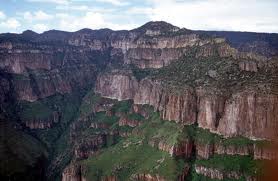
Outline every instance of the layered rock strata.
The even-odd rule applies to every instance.
[[[252,92],[239,92],[227,97],[217,95],[209,94],[208,95],[204,89],[193,90],[195,89],[189,88],[180,93],[176,93],[170,92],[163,88],[160,82],[154,81],[150,79],[144,79],[139,82],[131,75],[131,77],[114,74],[112,75],[114,76],[100,75],[98,79],[100,82],[96,83],[106,86],[96,86],[96,92],[100,93],[102,96],[109,97],[120,100],[125,99],[133,99],[135,104],[147,104],[153,106],[155,110],[159,111],[162,119],[167,120],[173,120],[182,124],[189,124],[198,123],[199,127],[203,128],[222,135],[226,137],[243,136],[253,139],[270,139],[277,138],[278,134],[278,123],[277,125],[278,117],[278,96],[273,94],[264,95],[264,94]],[[135,86],[125,86],[127,85],[137,85]]]

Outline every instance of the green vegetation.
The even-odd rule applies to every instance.
[[[23,109],[20,115],[22,118],[22,119],[27,121],[30,120],[44,120],[48,119],[52,115],[53,111],[51,108],[42,102],[40,101],[34,101],[36,102],[27,103],[23,103],[22,108],[23,106]]]
[[[132,102],[131,100],[127,100],[125,101],[120,101],[115,104],[112,108],[112,112],[117,113],[115,112],[120,113],[127,113],[129,112],[131,108]]]
[[[61,117],[58,124],[56,124],[53,128],[49,129],[35,130],[34,131],[41,140],[50,148],[54,144],[55,140],[59,138],[60,134],[64,131],[72,120],[77,117],[79,107],[81,100],[81,95],[79,95],[75,93],[71,94],[59,95],[52,96],[35,102],[37,103],[35,104],[40,104],[52,111],[57,111],[60,113]],[[25,112],[25,106],[28,107],[28,104],[25,104],[21,107],[23,107],[23,112]],[[36,113],[36,110],[32,111]]]
[[[169,155],[168,153],[160,151],[147,145],[143,143],[141,138],[135,137],[131,137],[114,146],[103,150],[103,152],[98,156],[89,158],[88,160],[82,161],[82,165],[86,168],[85,176],[90,180],[100,180],[101,177],[116,175],[119,180],[129,180],[134,174],[147,173],[153,175],[157,174],[169,180],[175,180],[182,171],[185,164],[182,160],[176,160]]]
[[[100,101],[101,97],[100,96],[95,94],[93,90],[90,90],[84,97],[82,100],[82,101],[81,105],[79,109],[80,111],[80,115],[83,116],[87,116],[92,113],[93,108],[96,103]]]
[[[0,168],[0,176],[7,176],[16,180],[35,180],[40,173],[40,169],[39,164],[44,165],[46,161],[47,155],[45,147],[38,140],[22,131],[15,129],[13,123],[8,120],[2,120],[2,117],[0,120],[1,135],[0,133],[0,157],[1,161]]]
[[[177,143],[178,137],[180,137],[183,133],[183,129],[181,126],[174,122],[166,121],[161,120],[161,119],[158,112],[154,112],[150,117],[145,123],[140,126],[136,128],[136,133],[137,131],[139,135],[143,137],[146,142],[153,141],[161,141],[167,144],[168,145],[174,145]]]
[[[145,119],[142,115],[135,113],[130,113],[132,114],[127,114],[127,118],[131,120],[134,120],[141,121]]]
[[[153,175],[157,174],[169,180],[176,180],[185,165],[185,161],[180,158],[171,157],[169,153],[159,150],[155,148],[159,142],[170,147],[186,139],[190,139],[203,144],[217,143],[226,146],[231,145],[244,146],[255,142],[242,137],[238,137],[226,139],[221,136],[204,129],[199,128],[195,125],[181,126],[175,122],[162,120],[158,112],[154,112],[153,106],[143,105],[143,109],[151,114],[147,121],[142,115],[132,112],[132,101],[128,100],[119,102],[113,101],[112,116],[108,115],[104,112],[93,113],[93,108],[95,104],[100,102],[101,98],[93,93],[93,91],[89,91],[85,96],[79,94],[65,95],[57,95],[28,104],[22,103],[22,117],[27,114],[27,116],[34,117],[39,113],[41,117],[45,113],[49,114],[54,111],[59,111],[62,116],[59,123],[49,130],[36,130],[32,131],[35,135],[44,142],[49,149],[51,164],[50,162],[51,179],[58,178],[63,169],[72,160],[74,146],[81,146],[100,134],[105,134],[109,131],[116,130],[122,133],[133,133],[125,139],[118,136],[106,135],[106,144],[100,145],[101,151],[100,155],[88,159],[81,162],[85,169],[87,178],[99,180],[101,177],[115,175],[120,180],[126,180],[131,179],[133,174],[147,173]],[[195,164],[219,169],[225,171],[239,171],[251,175],[255,174],[258,170],[256,163],[252,158],[245,156],[238,156],[217,155],[207,160],[195,160],[195,157],[189,160],[193,166]],[[135,128],[118,125],[119,115],[125,115],[128,119],[142,121],[141,125]],[[99,123],[104,123],[110,128],[90,128],[92,122]],[[195,173],[191,175],[193,180],[206,180],[213,181]],[[69,125],[74,122],[75,127],[73,132]],[[83,123],[78,124],[78,118],[81,118]],[[69,139],[74,132],[74,140]],[[150,146],[152,143],[155,147]],[[86,117],[90,119],[82,119]]]
[[[256,175],[257,172],[258,174],[258,169],[257,164],[258,164],[256,160],[253,160],[253,158],[248,156],[230,155],[214,155],[214,156],[206,160],[196,160],[195,163],[196,165],[200,165],[211,168],[216,168],[223,171],[237,171],[251,176]]]
[[[195,129],[196,131],[194,140],[195,139],[198,143],[205,144],[220,144],[224,146],[231,146],[229,145],[241,147],[244,146],[256,144],[261,144],[267,142],[265,141],[254,141],[244,137],[238,136],[239,137],[224,138],[223,136],[213,133],[206,129],[201,129],[203,128],[196,127]]]
[[[119,119],[118,117],[113,115],[112,116],[108,116],[107,117],[106,112],[99,112],[97,113],[96,113],[93,119],[95,122],[104,123],[108,124],[110,126],[116,123],[116,121],[117,123]]]
[[[133,74],[138,81],[139,81],[143,79],[148,76],[152,75],[152,72],[157,71],[154,69],[140,69],[134,66],[133,65],[132,70]]]
[[[171,91],[178,92],[189,87],[202,87],[206,88],[215,94],[233,93],[234,91],[245,90],[249,88],[253,90],[261,91],[265,91],[269,90],[274,91],[274,86],[278,84],[277,79],[276,73],[262,68],[257,73],[253,72],[243,71],[239,70],[238,61],[230,57],[228,58],[222,58],[218,56],[203,57],[196,58],[197,48],[192,47],[191,52],[180,60],[170,64],[170,65],[162,68],[152,74],[151,77],[155,79],[160,80],[163,82],[164,87],[166,87]],[[264,86],[258,87],[258,83],[265,86],[263,90],[260,89]]]

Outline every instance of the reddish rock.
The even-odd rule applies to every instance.
[[[138,83],[135,77],[134,77],[129,74],[124,74],[116,71],[110,74],[103,74],[99,76],[98,76],[95,90],[96,92],[101,94],[101,96],[113,99],[123,100],[132,99],[134,96],[135,92],[138,88]]]
[[[254,148],[254,159],[258,159],[273,160],[278,160],[278,157],[277,146],[273,145],[256,145],[255,143]]]
[[[229,97],[227,97],[211,94],[207,94],[205,90],[199,90],[195,91],[189,88],[181,93],[176,93],[165,90],[159,82],[148,79],[141,80],[135,87],[139,86],[139,88],[135,89],[129,86],[125,88],[121,88],[121,84],[125,85],[126,80],[135,80],[132,78],[128,78],[128,76],[122,76],[114,75],[112,76],[106,76],[107,78],[100,83],[108,86],[98,86],[98,91],[101,95],[121,100],[124,98],[133,99],[135,104],[147,104],[153,106],[155,110],[159,111],[162,119],[167,120],[173,120],[182,124],[192,124],[197,122],[200,127],[225,136],[225,137],[240,136],[244,136],[251,139],[275,139],[278,135],[278,126],[277,122],[278,118],[276,113],[278,113],[278,96],[273,94],[266,95],[252,92],[242,92],[236,93]],[[124,83],[120,83],[122,78]],[[112,83],[116,80],[117,84]]]
[[[30,128],[31,129],[45,129],[50,128],[54,125],[52,124],[58,123],[60,118],[60,114],[56,111],[55,111],[50,115],[51,116],[47,118],[42,120],[43,119],[36,119],[28,120],[24,120],[25,124],[25,126]]]
[[[243,175],[243,174],[238,172],[232,171],[226,172],[213,168],[209,168],[202,166],[195,166],[195,172],[198,174],[203,175],[212,179],[224,180],[225,178],[234,179],[240,179]]]
[[[76,146],[74,150],[75,156],[78,159],[82,159],[87,158],[92,155],[94,154],[101,148],[106,144],[105,136],[99,135],[97,136],[86,138],[80,143],[76,143]]]
[[[115,176],[107,176],[103,178],[102,177],[101,181],[118,181],[117,177]]]
[[[141,121],[128,119],[126,116],[122,116],[119,121],[119,123],[118,121],[119,126],[126,126],[135,127],[140,125],[143,123]]]
[[[132,106],[133,112],[141,115],[146,118],[150,117],[149,116],[149,112],[150,114],[149,110],[146,109],[143,105],[133,104]]]
[[[185,158],[190,158],[192,157],[193,149],[194,144],[193,141],[189,140],[182,140],[184,141],[179,141],[173,148],[173,155],[176,156],[181,156]]]
[[[87,181],[87,179],[82,176],[82,169],[80,165],[76,164],[72,164],[68,166],[63,170],[62,177],[62,181]]]
[[[213,155],[214,153],[214,145],[212,144],[208,144],[196,143],[196,148],[197,156],[201,158],[207,159]]]
[[[144,174],[139,174],[132,176],[132,179],[140,181],[166,181],[166,179],[158,175]]]

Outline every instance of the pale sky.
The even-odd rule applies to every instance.
[[[197,30],[218,30],[241,31],[264,32],[273,32],[278,33],[278,0],[128,0],[36,0],[0,0],[0,33],[9,32],[15,32],[20,33],[28,28],[39,33],[53,29],[68,31],[76,31],[85,28],[95,29],[108,28],[116,30],[127,29],[133,29],[149,21],[165,21],[177,26]]]

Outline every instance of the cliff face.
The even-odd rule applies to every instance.
[[[143,105],[150,105],[154,107],[154,111],[158,111],[162,120],[173,121],[182,128],[186,125],[195,125],[221,135],[228,139],[235,136],[243,136],[254,140],[259,139],[265,139],[274,140],[278,135],[278,97],[273,88],[277,82],[277,68],[273,68],[271,63],[277,61],[270,56],[277,54],[276,49],[263,50],[271,45],[263,43],[261,47],[255,42],[242,45],[232,46],[223,38],[217,37],[209,37],[199,32],[179,28],[163,22],[152,22],[131,31],[93,30],[86,29],[71,33],[56,31],[51,31],[40,34],[32,32],[26,32],[22,34],[0,35],[0,111],[9,101],[11,97],[18,101],[34,102],[58,94],[64,94],[76,91],[80,93],[86,88],[95,87],[94,92],[111,99],[124,100],[132,99],[134,103],[132,110],[149,119],[150,113]],[[84,159],[92,156],[105,146],[116,143],[113,136],[129,137],[134,134],[131,129],[142,126],[144,123],[126,116],[133,111],[115,113],[111,110],[116,100],[87,105],[76,123],[73,116],[60,124],[59,114],[54,113],[44,119],[31,119],[24,122],[26,127],[33,129],[40,129],[49,128],[46,131],[59,124],[62,130],[70,124],[75,128],[70,131],[70,139],[74,146],[71,151],[76,159]],[[209,159],[214,155],[233,155],[250,156],[256,159],[274,159],[278,157],[274,149],[262,147],[254,144],[242,145],[226,145],[219,143],[199,143],[189,138],[180,140],[174,131],[171,135],[156,133],[147,142],[147,146],[151,146],[168,153],[175,158],[192,158],[196,154],[197,158]],[[226,178],[239,179],[243,174],[239,172],[224,172],[218,169],[201,166],[195,166],[195,172],[210,178],[222,180]],[[82,168],[76,164],[66,168],[63,173],[63,181],[85,181]],[[159,175],[145,174],[134,175],[134,180],[166,180]],[[92,117],[100,111],[106,111],[105,115],[100,116],[99,122],[90,122]],[[186,167],[178,180],[185,180],[190,168]],[[90,129],[82,135],[76,133],[78,129],[85,131],[84,127]],[[103,180],[117,180],[117,176],[107,176]],[[62,154],[57,159],[57,164],[61,164],[60,159],[68,156]],[[136,71],[140,73],[148,72],[150,75],[137,76]],[[63,105],[58,108],[55,103],[50,107],[58,111]],[[67,108],[69,113],[72,107],[79,103],[75,102]],[[154,130],[163,123],[154,123]],[[164,138],[172,135],[176,136],[170,140]],[[118,121],[113,120],[112,116],[119,117]],[[112,136],[112,140],[107,141],[107,136]],[[173,127],[164,125],[167,130]],[[175,69],[166,69],[172,65]],[[221,90],[226,85],[230,88]],[[223,81],[228,83],[219,86]],[[60,132],[56,134],[65,136]],[[164,81],[169,78],[170,82]],[[57,136],[54,140],[59,140]]]
[[[265,138],[269,139],[273,138],[277,138],[278,134],[277,129],[277,124],[278,116],[277,118],[278,106],[278,95],[259,95],[255,93],[248,93],[240,93],[232,96],[229,102],[227,101],[225,105],[224,113],[222,117],[219,121],[219,125],[217,131],[222,134],[229,136],[238,135],[243,135],[250,138]]]
[[[224,180],[225,178],[234,179],[238,180],[239,179],[244,175],[242,174],[241,173],[232,171],[233,172],[226,172],[211,168],[207,168],[202,166],[195,166],[195,169],[196,173],[203,175],[212,179]],[[247,180],[252,180],[252,178],[247,178]]]
[[[135,92],[138,88],[138,83],[136,80],[136,78],[130,75],[116,72],[114,74],[114,72],[110,74],[104,74],[103,76],[99,76],[97,79],[95,91],[99,94],[100,92],[103,97],[107,97],[113,99],[123,100],[132,99],[134,96]]]
[[[105,135],[98,135],[93,137],[86,140],[81,140],[84,142],[78,144],[75,148],[74,151],[75,157],[78,159],[83,159],[87,158],[95,153],[106,144],[106,142]]]
[[[106,76],[100,76],[97,84],[108,85],[108,88],[103,86],[97,86],[97,92],[104,96],[122,100],[124,95],[130,95],[123,98],[129,99],[133,99],[135,104],[146,104],[154,106],[155,110],[159,110],[163,120],[172,120],[184,124],[190,124],[197,123],[201,127],[228,137],[235,136],[245,136],[252,139],[272,139],[278,136],[277,127],[277,117],[278,107],[276,106],[278,103],[278,95],[265,95],[256,93],[244,92],[236,93],[229,97],[214,95],[207,95],[205,90],[200,90],[188,89],[181,93],[172,93],[164,89],[160,83],[149,79],[144,79],[139,82],[137,82],[134,78],[120,75]],[[126,87],[126,80],[132,80],[132,85],[137,85],[133,87],[131,86]],[[121,89],[120,94],[116,91]],[[113,90],[112,91],[110,85],[112,85]],[[113,83],[117,81],[117,85]]]
[[[62,181],[87,181],[82,175],[82,169],[80,165],[78,165],[72,164],[74,165],[70,165],[66,168],[64,170],[62,174]]]
[[[159,82],[154,82],[148,79],[144,79],[139,83],[139,88],[134,97],[134,104],[146,104],[154,106],[155,110],[161,111],[161,117],[166,120],[173,120],[180,123],[185,124],[190,124],[194,123],[196,115],[196,102],[193,90],[188,90],[178,95],[174,93],[170,93],[163,89]]]
[[[72,89],[83,88],[92,84],[96,77],[97,67],[99,65],[98,58],[102,57],[104,62],[107,60],[101,51],[92,51],[84,48],[72,47],[65,45],[55,45],[51,46],[46,43],[34,44],[27,42],[17,43],[19,42],[12,42],[10,47],[4,47],[0,48],[0,70],[11,75],[12,79],[12,85],[14,88],[14,93],[19,100],[34,101],[40,98],[44,98],[59,93],[63,94],[66,93],[70,93]]]
[[[23,100],[31,101],[50,96],[56,93],[62,94],[71,92],[75,88],[82,88],[95,81],[97,68],[108,63],[112,60],[122,64],[132,64],[140,68],[161,68],[177,60],[186,55],[191,54],[193,49],[196,50],[196,57],[206,57],[213,56],[241,58],[254,59],[262,61],[264,57],[256,55],[256,52],[240,52],[236,49],[231,47],[223,38],[206,37],[199,33],[192,31],[178,28],[163,22],[151,22],[139,28],[129,31],[123,31],[115,32],[111,30],[102,30],[98,31],[88,30],[81,30],[77,32],[71,33],[55,31],[51,31],[39,34],[24,32],[23,34],[7,35],[8,38],[4,35],[0,37],[0,70],[14,75],[13,83],[18,99]],[[242,70],[251,71],[258,71],[257,63],[251,62],[250,63],[242,62],[240,66]],[[121,87],[127,89],[136,89],[137,85],[133,80],[126,80]],[[122,89],[117,97],[123,99],[128,99],[133,97],[133,92],[127,93]],[[99,86],[105,86],[108,90],[108,85],[99,84]],[[112,90],[116,86],[112,85],[110,89]],[[115,77],[113,84],[117,84]]]
[[[47,119],[41,120],[37,119],[29,120],[25,120],[25,126],[30,128],[31,129],[42,129],[51,128],[53,125],[54,124],[59,122],[60,116],[58,112],[54,111]]]

